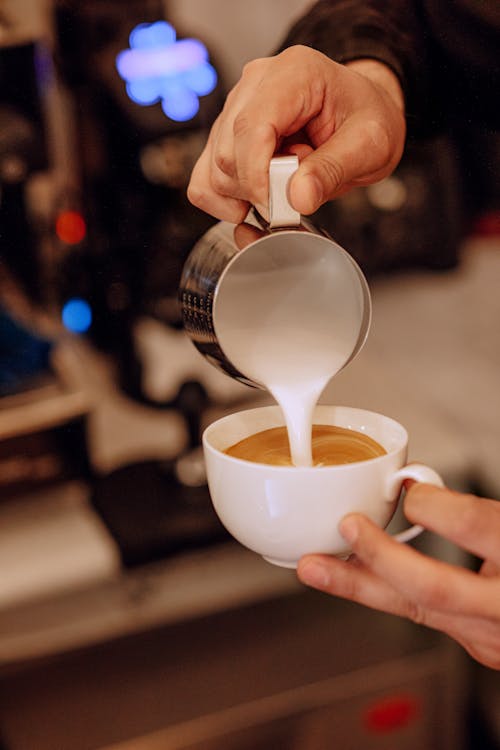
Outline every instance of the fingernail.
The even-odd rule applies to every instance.
[[[350,544],[354,544],[357,539],[358,535],[358,525],[356,519],[348,516],[341,521],[339,525],[339,530],[344,539]]]
[[[305,584],[318,589],[324,589],[329,586],[331,579],[328,569],[320,563],[311,561],[301,565],[299,572],[299,579]]]

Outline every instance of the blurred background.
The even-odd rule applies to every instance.
[[[201,430],[215,417],[250,404],[268,403],[268,397],[217,372],[197,353],[181,329],[176,291],[184,257],[213,220],[188,204],[185,192],[191,170],[226,94],[248,59],[272,53],[294,19],[312,4],[303,0],[164,0],[4,0],[0,6],[0,747],[4,750],[250,750],[306,750],[380,748],[474,750],[500,747],[500,684],[497,673],[476,666],[450,639],[418,626],[303,589],[290,571],[273,568],[229,539],[211,510],[200,447]],[[353,192],[321,210],[314,219],[355,256],[370,280],[374,306],[373,328],[363,353],[329,385],[323,400],[382,411],[404,423],[411,436],[410,457],[433,465],[451,487],[500,499],[499,442],[500,199],[496,181],[500,159],[499,135],[472,128],[411,145],[394,175],[375,186]],[[428,532],[414,544],[430,555],[473,568],[479,563]],[[170,71],[160,84],[153,70],[156,52]]]

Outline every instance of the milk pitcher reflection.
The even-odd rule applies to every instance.
[[[283,409],[290,442],[293,464],[305,466],[312,465],[311,441],[312,411],[328,381],[357,355],[365,340],[370,326],[371,304],[367,282],[353,258],[329,237],[298,217],[286,200],[288,180],[297,166],[296,157],[279,157],[271,161],[269,223],[252,210],[245,223],[237,226],[222,222],[212,227],[196,245],[186,261],[180,284],[180,300],[185,329],[198,349],[213,364],[241,382],[268,390]]]

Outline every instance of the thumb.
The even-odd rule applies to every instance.
[[[328,154],[319,154],[317,150],[302,163],[290,182],[290,201],[293,207],[300,213],[306,215],[312,214],[325,202],[339,194],[345,181],[342,165]]]
[[[339,196],[355,185],[369,184],[385,177],[395,168],[401,155],[398,143],[392,143],[387,129],[378,121],[354,117],[348,119],[329,139],[303,159],[290,184],[290,200],[294,208],[305,215],[313,213],[325,202]]]

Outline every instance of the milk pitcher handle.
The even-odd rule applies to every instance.
[[[298,157],[295,155],[272,157],[269,168],[269,225],[270,229],[284,227],[296,227],[301,225],[301,215],[291,205],[288,199],[289,190],[288,189],[290,179],[298,167]]]

